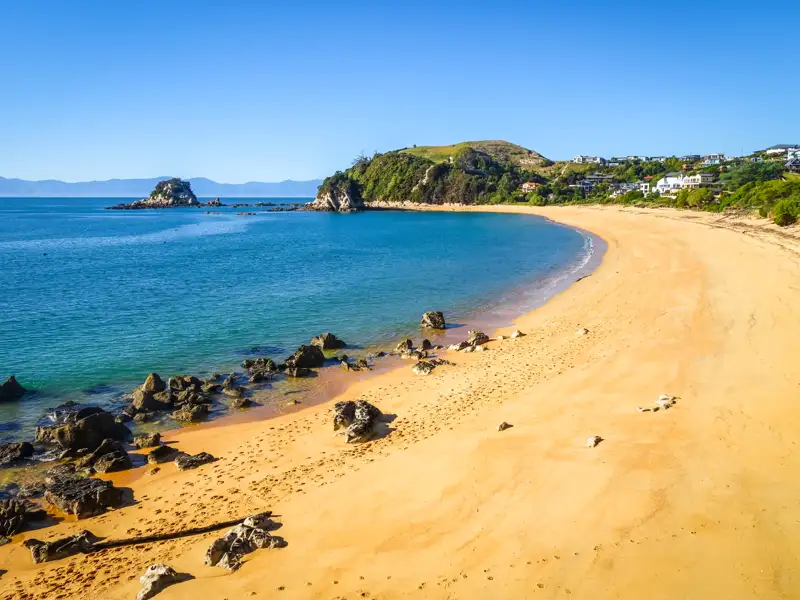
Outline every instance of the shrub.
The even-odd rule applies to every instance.
[[[800,213],[800,194],[779,200],[773,207],[773,221],[780,226],[787,226],[796,222]]]

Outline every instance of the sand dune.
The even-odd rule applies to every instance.
[[[800,395],[800,259],[795,238],[763,228],[674,212],[560,207],[536,212],[591,231],[608,241],[608,251],[599,270],[515,323],[528,336],[490,343],[486,353],[444,355],[455,364],[438,368],[429,378],[412,375],[410,366],[353,385],[341,398],[365,398],[396,417],[386,438],[352,447],[333,435],[328,404],[271,420],[179,433],[168,437],[186,452],[208,451],[222,459],[192,472],[177,473],[171,464],[132,483],[138,504],[99,517],[14,537],[14,543],[0,548],[0,598],[135,598],[139,577],[150,563],[163,561],[196,579],[167,588],[158,599],[321,598],[423,598],[448,599],[523,598],[800,598],[800,453],[800,420],[795,415]],[[112,538],[179,529],[265,510],[275,511],[288,547],[251,553],[236,574],[201,565],[212,534],[34,565],[18,541],[28,537],[50,539],[84,528]],[[652,407],[661,392],[679,396],[669,410],[638,412],[636,407]],[[604,438],[594,449],[585,446],[592,434]],[[498,433],[501,420],[513,426]]]

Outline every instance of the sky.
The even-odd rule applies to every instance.
[[[355,156],[415,145],[439,145],[468,140],[505,139],[559,160],[577,155],[662,155],[721,152],[738,155],[779,143],[800,143],[800,4],[797,0],[684,2],[483,1],[324,2],[121,0],[0,0],[0,176],[71,181],[173,175],[231,182],[317,179],[349,166]]]

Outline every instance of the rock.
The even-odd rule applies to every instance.
[[[169,446],[159,446],[148,453],[147,460],[149,464],[158,464],[173,461],[178,453],[178,450]]]
[[[348,427],[355,420],[355,402],[349,401],[342,401],[335,403],[333,410],[334,414],[334,431],[339,429]]]
[[[205,382],[201,387],[201,391],[205,394],[210,394],[219,392],[220,385],[215,383],[209,382]]]
[[[13,375],[0,385],[0,402],[16,400],[22,397],[27,390],[19,384]]]
[[[432,350],[433,346],[431,342],[426,338],[427,339],[423,339],[420,345],[421,350],[425,351]]]
[[[214,199],[209,201],[206,205],[210,207],[219,207],[224,206],[221,202],[220,198],[216,198]]]
[[[587,335],[589,332],[589,330],[585,328],[581,328],[576,331],[576,335],[583,336],[583,335]]]
[[[247,518],[240,524],[231,529],[223,536],[213,541],[206,553],[204,563],[209,566],[217,566],[234,572],[241,565],[241,557],[258,549],[284,547],[285,543],[282,538],[270,535],[269,530],[275,528],[276,524],[270,519],[271,513],[265,512]]]
[[[205,452],[200,452],[199,454],[193,455],[184,454],[177,457],[174,461],[179,471],[182,471],[194,469],[206,464],[216,461],[217,459],[210,454]]]
[[[671,395],[665,394],[661,394],[655,403],[661,408],[668,409],[673,406],[676,402],[677,397]]]
[[[278,370],[276,363],[272,359],[264,357],[254,359],[247,359],[242,362],[242,367],[249,370],[251,373],[259,371],[260,372],[274,372]]]
[[[198,378],[194,376],[182,376],[178,377],[173,377],[168,380],[167,384],[169,389],[175,392],[178,392],[186,390],[191,390],[197,392],[201,391],[203,382]]]
[[[422,360],[412,366],[412,370],[415,374],[422,375],[428,375],[433,372],[435,367],[432,363],[427,361]]]
[[[147,377],[144,383],[140,389],[146,392],[155,393],[162,392],[167,388],[166,384],[160,377],[157,373],[150,373]]]
[[[603,438],[599,436],[595,435],[588,438],[586,443],[586,447],[589,448],[593,448],[595,447],[603,441]]]
[[[480,331],[472,330],[468,332],[467,344],[474,346],[480,345],[490,341],[490,339],[487,335]]]
[[[364,203],[360,193],[358,184],[346,175],[342,174],[337,174],[326,179],[320,187],[317,195],[314,201],[307,206],[309,210],[344,213],[358,211],[364,209]]]
[[[405,360],[406,359],[412,359],[419,360],[423,359],[427,357],[427,351],[409,350],[405,350],[400,353],[400,358]]]
[[[508,336],[503,335],[499,335],[495,338],[500,341],[508,339]]]
[[[327,332],[315,337],[311,339],[311,345],[316,346],[324,350],[328,350],[344,348],[346,345],[344,341],[338,338],[332,333]]]
[[[125,470],[132,468],[132,464],[128,455],[121,443],[110,439],[106,439],[91,453],[80,460],[79,466],[84,468],[93,467],[96,472],[103,473],[115,472]]]
[[[45,542],[35,539],[27,539],[22,545],[29,549],[34,563],[38,564],[55,560],[58,560],[81,553],[89,553],[93,548],[94,544],[98,542],[99,538],[86,529],[75,535],[69,536],[50,542]]]
[[[320,347],[311,345],[301,345],[298,349],[286,362],[288,366],[299,368],[315,368],[322,367],[325,361],[325,357]]]
[[[222,393],[227,396],[233,398],[243,398],[245,394],[244,388],[237,386],[232,386],[223,388]]]
[[[451,366],[454,364],[449,361],[444,359],[437,358],[433,358],[428,361],[429,362],[435,366]]]
[[[0,444],[0,467],[12,465],[17,462],[31,457],[34,452],[33,446],[28,442],[22,442],[18,443],[12,443]]]
[[[174,411],[171,415],[173,419],[184,422],[198,422],[207,416],[209,412],[208,405],[206,404],[200,404],[192,405],[188,404],[183,406],[180,410]]]
[[[273,377],[272,373],[262,371],[258,371],[251,374],[248,381],[252,384],[260,383],[272,379]]]
[[[137,423],[142,423],[150,421],[154,413],[147,411],[143,411],[141,412],[137,412],[134,416],[132,420]]]
[[[334,431],[346,427],[345,436],[346,442],[350,443],[366,441],[372,438],[375,426],[382,415],[381,411],[373,405],[363,400],[355,401],[345,401],[337,402],[334,406]]]
[[[147,568],[143,576],[140,577],[140,582],[143,586],[137,595],[136,600],[148,600],[162,591],[169,586],[186,580],[192,577],[177,573],[174,569],[162,563],[152,565]]]
[[[53,443],[64,449],[76,450],[85,448],[91,451],[95,449],[106,439],[125,441],[130,438],[131,432],[122,424],[117,422],[114,415],[103,410],[92,407],[86,407],[92,409],[89,415],[81,418],[81,412],[76,413],[74,421],[66,422],[60,425],[37,427],[36,436],[36,441],[40,443]]]
[[[134,447],[138,449],[143,449],[153,447],[159,447],[161,438],[160,433],[156,432],[157,433],[142,434],[134,437],[133,442]]]
[[[443,313],[438,311],[433,312],[425,312],[422,316],[420,326],[435,329],[445,329],[445,319]]]
[[[512,427],[513,426],[508,423],[504,421],[498,425],[497,430],[499,432],[501,432]]]
[[[518,329],[513,332],[512,333],[510,337],[512,338],[516,338],[523,337],[526,335],[520,331]]]
[[[121,489],[114,487],[112,483],[93,478],[72,477],[53,480],[47,486],[44,496],[45,500],[65,513],[74,515],[79,519],[85,518],[101,514],[109,507],[117,507],[121,505],[123,500]]]
[[[464,341],[457,344],[455,344],[448,346],[448,350],[455,351],[461,351],[470,346],[469,342]]]
[[[298,367],[290,366],[285,369],[285,374],[290,377],[297,378],[306,376],[310,374],[311,372],[309,368],[302,367]]]
[[[192,207],[198,207],[202,206],[191,189],[191,185],[189,181],[185,181],[179,178],[172,178],[172,179],[160,181],[155,187],[148,198],[140,200],[127,204],[120,204],[107,208],[118,210],[161,208]]]
[[[413,341],[410,339],[405,339],[396,346],[395,352],[407,352],[413,349]]]
[[[21,532],[26,529],[27,524],[31,521],[35,521],[43,519],[46,515],[44,511],[40,509],[33,504],[21,501],[17,499],[10,499],[6,500],[0,500],[0,536],[9,537]]]
[[[252,401],[248,398],[242,397],[232,398],[229,404],[230,407],[236,409],[242,409],[250,407],[252,405]]]

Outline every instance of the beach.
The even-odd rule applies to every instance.
[[[169,462],[153,475],[122,473],[109,478],[132,488],[135,504],[80,522],[65,520],[52,527],[20,534],[0,549],[0,598],[134,598],[146,566],[161,561],[195,578],[161,591],[158,599],[319,598],[794,598],[800,595],[799,455],[794,451],[800,432],[794,409],[800,395],[800,287],[800,259],[797,229],[780,232],[759,222],[698,213],[613,208],[496,206],[471,209],[538,214],[605,239],[607,251],[597,270],[491,337],[520,329],[526,336],[488,343],[488,353],[441,353],[453,365],[439,367],[427,378],[412,374],[410,365],[352,384],[336,400],[366,399],[391,416],[388,434],[366,444],[349,445],[333,434],[330,402],[271,419],[172,432],[163,439],[187,453],[210,452],[219,461],[181,473]],[[20,540],[51,539],[84,529],[111,539],[181,530],[244,516],[271,509],[288,546],[249,553],[237,573],[203,565],[204,553],[219,532],[117,549],[35,565]],[[679,397],[673,408],[644,412],[663,392]],[[601,436],[598,446],[587,448],[587,437]]]

